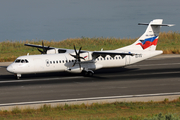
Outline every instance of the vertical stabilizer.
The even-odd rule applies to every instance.
[[[148,26],[145,32],[134,44],[137,45],[141,46],[143,50],[147,50],[151,51],[156,49],[157,44],[159,36],[160,30],[160,26],[161,28],[160,24],[161,26],[163,21],[162,19],[156,19],[152,21],[151,21]],[[139,25],[141,25],[140,23]]]
[[[133,50],[131,49],[136,50],[143,50],[152,51],[156,50],[156,48],[159,36],[160,31],[160,27],[163,26],[174,26],[170,24],[162,24],[163,20],[164,19],[156,19],[152,21],[148,24],[149,23],[139,23],[139,25],[148,25],[148,26],[145,32],[136,42],[131,45],[118,49],[116,50],[131,50],[129,49]]]

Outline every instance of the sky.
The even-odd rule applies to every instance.
[[[180,28],[179,22],[180,20],[180,1],[178,0],[150,0],[152,1],[146,0],[86,0],[23,0],[0,0],[0,41],[13,40],[11,41],[30,40],[53,40],[57,41],[62,40],[69,38],[86,37],[105,37],[128,38],[136,38],[143,34],[146,28],[146,27],[136,25],[140,22],[144,22],[148,23],[152,20],[157,18],[164,19],[164,23],[172,23],[177,25],[173,27],[163,27],[161,31],[173,31],[178,32]]]

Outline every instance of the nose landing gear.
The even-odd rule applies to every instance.
[[[21,74],[15,74],[16,79],[18,79],[19,80],[21,76]]]

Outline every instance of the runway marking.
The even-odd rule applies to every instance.
[[[175,95],[180,95],[180,92],[175,92],[171,93],[164,93],[148,94],[132,95],[116,96],[99,97],[84,98],[70,99],[55,100],[39,101],[26,102],[10,103],[0,104],[0,106],[13,106],[22,105],[37,104],[42,104],[51,103],[66,102],[70,102],[81,101],[96,100],[110,99],[114,99],[127,98],[141,97],[145,97],[160,96]]]

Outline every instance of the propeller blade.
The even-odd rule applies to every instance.
[[[48,48],[43,48],[45,49],[45,53],[43,54],[47,54],[47,50],[49,50],[50,46],[46,47]]]
[[[76,59],[75,61],[72,67],[74,67],[76,63]]]
[[[78,54],[79,55],[82,47],[80,47]]]
[[[43,53],[44,54],[46,54],[46,50],[44,46],[44,42],[42,41]]]
[[[74,44],[74,49],[77,56],[78,54],[76,50],[75,46]]]
[[[79,57],[84,60],[86,59],[83,57]]]
[[[76,55],[69,54],[73,57],[76,58]]]
[[[42,40],[42,47],[44,47],[44,42]]]
[[[43,51],[39,49],[38,50],[42,55],[43,53]]]
[[[69,54],[76,59],[73,65],[74,67],[77,61],[79,62],[79,67],[81,71],[81,59],[82,59],[86,60],[82,57],[80,57],[80,55],[82,47],[81,46],[79,50],[78,53],[74,44],[74,50],[76,55]]]

